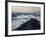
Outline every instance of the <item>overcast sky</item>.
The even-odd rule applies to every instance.
[[[12,13],[13,12],[17,13],[15,12],[22,13],[28,13],[35,12],[39,12],[40,11],[40,7],[34,7],[22,6],[11,6]]]

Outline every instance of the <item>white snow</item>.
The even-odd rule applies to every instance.
[[[14,20],[12,22],[12,29],[16,29],[18,27],[22,24],[26,22],[32,18],[36,19],[40,21],[40,17],[36,17],[32,15],[19,15],[21,16],[13,17]]]

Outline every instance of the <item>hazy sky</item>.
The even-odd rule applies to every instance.
[[[21,12],[26,13],[35,12],[39,12],[40,11],[40,7],[35,7],[23,6],[11,6],[11,8],[12,12],[16,12],[14,13],[18,12],[23,13]]]

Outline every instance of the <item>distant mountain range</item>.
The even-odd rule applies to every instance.
[[[39,30],[40,28],[40,21],[39,21],[36,19],[31,18],[31,19],[24,23],[19,26],[18,28],[14,29],[13,28],[13,32],[15,30]]]
[[[36,12],[30,13],[14,13],[13,11],[12,16],[13,17],[15,17],[21,15],[29,15],[40,16],[40,12]]]
[[[12,16],[12,20],[23,19],[29,19],[33,18],[39,20],[40,22],[40,16],[36,16],[29,14],[21,14],[17,16],[15,15],[16,16]]]

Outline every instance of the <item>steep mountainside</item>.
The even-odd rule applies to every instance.
[[[39,21],[35,19],[31,18],[30,20],[25,23],[24,23],[16,29],[13,30],[33,30],[40,29],[40,21]]]

